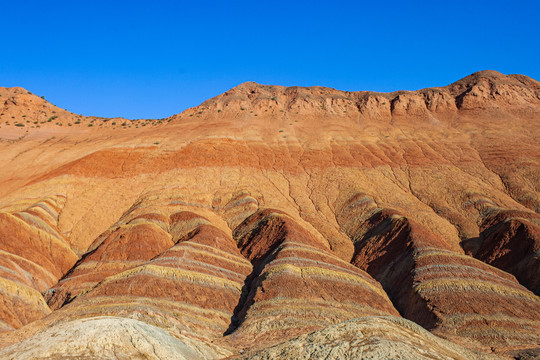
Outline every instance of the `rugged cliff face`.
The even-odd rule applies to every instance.
[[[482,71],[445,87],[391,93],[347,92],[326,88],[284,87],[245,83],[192,109],[166,119],[133,121],[79,116],[58,108],[21,88],[0,88],[0,284],[0,358],[14,359],[98,356],[105,358],[255,358],[357,358],[361,356],[419,358],[535,357],[540,343],[539,253],[540,235],[540,83],[525,76]]]

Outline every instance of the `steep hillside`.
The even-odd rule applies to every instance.
[[[168,119],[134,121],[80,116],[61,109],[21,88],[0,88],[0,185],[0,357],[10,359],[83,357],[98,354],[104,358],[275,358],[277,353],[290,358],[356,358],[360,356],[419,358],[484,358],[533,357],[540,353],[540,141],[540,82],[522,75],[504,75],[494,71],[480,71],[445,87],[389,93],[349,92],[320,87],[284,87],[245,83]]]

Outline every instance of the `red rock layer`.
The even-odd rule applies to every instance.
[[[168,218],[159,213],[150,212],[133,216],[114,226],[95,240],[87,252],[60,282],[46,292],[45,297],[51,309],[57,309],[77,296],[82,292],[92,287],[107,277],[135,267],[147,261],[174,245],[168,230]]]
[[[63,209],[60,233],[56,225],[58,208],[17,206],[18,214],[0,214],[0,277],[2,281],[2,329],[10,330],[49,312],[39,293],[55,283],[76,261],[61,233],[71,234],[68,242],[78,253],[89,252],[59,284],[45,294],[55,311],[45,318],[0,337],[0,346],[28,337],[32,331],[46,327],[68,332],[67,320],[101,315],[139,318],[175,334],[216,339],[223,332],[232,335],[218,341],[247,347],[275,341],[365,314],[397,314],[378,283],[361,271],[366,269],[381,282],[401,313],[438,333],[472,345],[517,350],[538,345],[538,298],[518,284],[513,276],[462,254],[460,241],[467,252],[513,273],[533,290],[537,287],[537,219],[531,214],[484,212],[488,206],[536,211],[540,208],[539,155],[540,83],[529,78],[487,71],[475,74],[446,87],[381,94],[369,92],[346,92],[325,88],[286,88],[247,83],[165,121],[128,122],[81,118],[47,105],[22,89],[0,89],[6,121],[0,122],[1,203],[40,195],[46,191],[68,194],[70,200]],[[378,203],[364,194],[348,199],[357,189],[368,189]],[[227,227],[234,229],[242,254],[235,248]],[[259,211],[259,207],[279,209],[293,215],[295,220],[275,210]],[[125,212],[139,194],[148,194]],[[242,253],[254,263],[253,271]],[[478,207],[475,196],[486,203]]]
[[[251,215],[259,209],[259,204],[258,200],[253,197],[249,192],[243,191],[239,193],[234,195],[228,203],[224,205],[220,212],[222,217],[226,220],[230,228],[233,229],[237,227],[241,223],[249,216]]]
[[[50,310],[40,293],[57,282],[60,277],[76,262],[77,257],[71,249],[65,238],[59,231],[57,227],[59,213],[65,200],[64,196],[53,196],[42,200],[22,211],[12,213],[0,212],[0,332],[16,329],[26,324],[41,318],[48,314]]]
[[[540,340],[540,299],[517,282],[513,276],[481,262],[469,256],[452,251],[443,239],[437,237],[426,228],[391,210],[370,207],[367,196],[364,202],[356,202],[356,206],[349,205],[346,211],[342,211],[340,220],[355,243],[355,252],[352,263],[370,274],[381,283],[402,315],[436,333],[473,346],[501,349],[526,348]],[[357,223],[355,212],[364,212],[370,216],[367,220]]]
[[[489,264],[515,275],[518,281],[536,294],[540,296],[540,215],[531,212],[499,209],[492,207],[484,217],[480,227],[481,231],[480,238],[480,247],[474,256]]]
[[[92,316],[117,316],[137,318],[151,324],[165,328],[174,333],[205,339],[221,337],[229,327],[233,312],[239,301],[246,276],[252,271],[251,264],[241,255],[232,238],[214,226],[203,223],[197,226],[174,245],[151,260],[131,269],[106,278],[57,312],[62,319]],[[208,221],[195,213],[183,212],[173,216],[178,222],[182,222],[186,226],[195,219]]]
[[[380,285],[364,272],[352,266],[331,253],[328,248],[286,214],[277,210],[268,209],[259,211],[248,218],[234,230],[234,236],[243,255],[252,262],[254,270],[246,282],[248,291],[237,310],[234,323],[237,328],[228,339],[244,346],[251,346],[259,341],[274,342],[296,336],[332,324],[358,317],[372,315],[398,315]]]
[[[219,138],[221,139],[205,139],[190,143],[175,151],[162,153],[144,148],[116,147],[111,149],[99,150],[62,166],[30,182],[37,183],[65,175],[70,175],[90,178],[95,177],[111,179],[128,178],[143,174],[151,174],[181,169],[191,169],[199,167],[239,167],[252,170],[280,170],[289,175],[299,175],[305,170],[325,170],[342,166],[369,169],[390,165],[394,167],[407,166],[419,167],[441,165],[467,165],[476,160],[472,155],[476,150],[468,144],[463,144],[467,151],[463,154],[463,148],[447,141],[420,141],[413,139],[392,139],[377,143],[357,143],[337,140],[321,149],[314,149],[303,147],[296,143],[288,144],[266,144],[256,141],[243,141]]]

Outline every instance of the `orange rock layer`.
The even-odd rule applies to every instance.
[[[540,167],[540,83],[526,76],[479,72],[445,87],[389,93],[347,92],[324,88],[289,88],[246,83],[169,119],[132,121],[79,116],[58,108],[20,88],[0,89],[0,158],[3,168],[0,178],[0,358],[87,356],[101,351],[126,357],[243,358],[271,358],[281,354],[312,356],[371,353],[381,357],[482,358],[486,355],[533,357],[540,343],[539,253]],[[308,342],[321,340],[324,346],[313,348]],[[46,341],[55,334],[56,344]]]

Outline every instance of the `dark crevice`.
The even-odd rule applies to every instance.
[[[351,264],[366,272],[380,283],[394,307],[401,316],[418,324],[428,330],[433,329],[439,320],[430,307],[429,303],[414,290],[414,275],[416,246],[411,235],[413,230],[409,220],[403,217],[394,218],[398,213],[389,209],[384,209],[375,213],[361,224],[351,227],[365,230],[363,235],[349,233],[349,235],[354,244],[355,249]]]
[[[246,277],[238,303],[234,310],[229,327],[223,335],[226,336],[234,333],[243,322],[249,309],[254,302],[253,299],[259,286],[262,282],[261,275],[266,265],[273,261],[277,256],[281,248],[280,246],[285,239],[288,232],[286,224],[281,220],[275,221],[268,215],[273,211],[270,209],[257,212],[249,217],[236,228],[233,233],[233,237],[242,255],[253,264],[252,272]],[[254,250],[254,246],[262,240],[265,235],[271,240],[269,248],[265,251],[261,253],[257,253],[257,249]],[[257,225],[251,230],[254,222]]]
[[[524,218],[512,218],[515,216],[528,216],[535,217],[535,214],[528,214],[521,212],[502,212],[490,219],[489,217],[484,219],[481,229],[478,251],[474,254],[475,258],[489,265],[514,275],[519,283],[530,290],[537,295],[540,295],[540,281],[538,270],[540,267],[540,258],[536,254],[540,245],[540,240],[538,228],[533,222],[528,221]]]
[[[474,257],[478,251],[481,246],[482,242],[482,240],[480,236],[476,236],[478,237],[473,237],[464,239],[460,241],[460,246],[467,255],[472,256]]]
[[[264,261],[260,263],[259,267],[254,267],[252,272],[246,277],[238,303],[234,310],[233,315],[231,318],[230,324],[223,336],[226,336],[231,334],[242,324],[249,309],[254,302],[253,299],[257,289],[262,281],[260,277],[263,270],[266,265],[275,259],[279,251],[274,251],[266,257]]]

